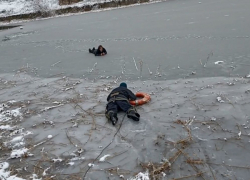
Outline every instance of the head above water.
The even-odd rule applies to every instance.
[[[124,82],[123,81],[120,85],[120,87],[124,87],[127,88],[127,84]]]
[[[102,53],[103,50],[103,46],[101,45],[99,45],[98,48]]]

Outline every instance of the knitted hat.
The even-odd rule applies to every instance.
[[[127,89],[127,84],[123,82],[120,84],[120,87],[126,87]]]

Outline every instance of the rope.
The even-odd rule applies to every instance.
[[[92,162],[93,165],[94,163],[101,155],[104,151],[106,149],[113,143],[115,137],[118,133],[122,125],[126,115],[126,113],[123,117],[123,118],[119,127],[113,137],[111,141],[100,153]],[[91,167],[88,167],[88,168],[83,177],[83,180],[84,180],[87,174]]]

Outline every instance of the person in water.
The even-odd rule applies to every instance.
[[[100,46],[99,44],[98,49],[97,48],[96,50],[94,46],[92,50],[90,49],[89,48],[89,53],[92,53],[96,56],[103,56],[107,54],[107,52],[105,48],[101,45]]]

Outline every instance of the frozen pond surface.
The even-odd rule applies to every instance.
[[[250,144],[249,104],[250,84],[249,64],[250,54],[249,28],[250,2],[246,0],[236,1],[231,0],[189,1],[176,0],[167,2],[108,11],[23,23],[23,29],[16,28],[0,32],[0,177],[7,180],[38,179],[102,179],[194,179],[219,180],[233,179],[244,180],[249,178]],[[119,113],[119,122],[114,128],[104,115],[107,94],[122,81],[126,81],[133,92],[140,91],[151,93],[152,102],[137,108],[142,118],[139,122],[130,121],[123,113]],[[109,51],[107,56],[98,58],[88,53],[88,48],[102,44]]]
[[[152,78],[150,72],[156,73],[157,67],[162,75],[159,79],[171,79],[188,77],[194,70],[196,77],[237,76],[244,76],[249,73],[250,48],[250,10],[250,1],[246,0],[237,1],[231,0],[214,0],[206,1],[190,0],[186,1],[176,0],[148,5],[144,5],[107,11],[52,19],[22,23],[23,29],[17,28],[0,32],[0,72],[11,72],[28,64],[31,67],[37,68],[37,75],[47,77],[60,73],[68,76],[80,78],[84,75],[92,79],[102,76],[116,76],[124,73],[127,78],[136,79],[140,74],[140,65],[136,71],[134,63],[142,62],[142,68],[141,73],[145,79]],[[97,58],[88,53],[88,48],[97,47],[100,43],[108,50],[108,56],[101,58]],[[88,74],[96,62],[98,71],[94,74]],[[216,61],[223,61],[224,63],[215,66]],[[206,62],[206,69],[202,68]],[[51,66],[58,62],[55,66]]]
[[[148,168],[149,176],[160,177],[168,179],[190,176],[190,179],[200,175],[206,179],[235,179],[247,179],[249,175],[250,147],[249,99],[250,87],[249,79],[241,78],[205,78],[184,80],[154,81],[130,81],[129,86],[134,92],[142,90],[151,94],[152,99],[150,103],[136,108],[141,115],[140,123],[134,122],[126,117],[123,113],[119,114],[119,123],[114,127],[106,120],[104,113],[106,102],[106,98],[111,88],[115,88],[120,81],[116,79],[110,80],[100,80],[93,82],[65,77],[61,78],[35,78],[22,74],[12,76],[8,74],[1,74],[1,101],[2,101],[0,118],[1,138],[1,161],[10,163],[12,172],[22,178],[27,179],[35,174],[40,178],[48,178],[52,176],[56,179],[82,178],[85,174],[85,179],[119,179],[119,177],[127,179],[141,172],[146,173]]]

